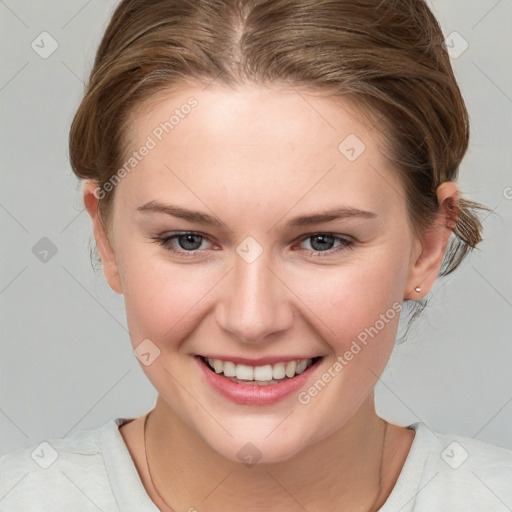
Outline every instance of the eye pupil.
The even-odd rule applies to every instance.
[[[312,246],[314,250],[328,250],[332,248],[334,241],[334,237],[330,235],[322,234],[320,235],[316,235],[311,237],[312,243],[311,241],[311,246]],[[319,244],[314,243],[315,240],[320,240],[320,242],[319,247],[314,247]],[[327,245],[328,247],[325,246]]]
[[[201,246],[202,238],[200,235],[188,233],[189,234],[183,234],[178,237],[179,244],[182,249],[191,250],[197,250]],[[194,238],[196,240],[194,243]]]

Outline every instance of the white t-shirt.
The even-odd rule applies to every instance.
[[[0,458],[0,512],[155,512],[159,510],[147,495],[118,427],[133,418],[116,418],[98,428],[80,431],[61,439],[52,439],[31,447],[15,450]],[[473,439],[455,435],[440,434],[431,430],[425,423],[418,422],[408,426],[416,432],[410,451],[394,488],[380,512],[512,512],[512,451]],[[199,502],[195,507],[199,512],[204,509]]]

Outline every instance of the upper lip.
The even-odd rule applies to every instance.
[[[288,362],[296,360],[314,359],[323,356],[305,356],[301,355],[297,356],[270,356],[252,359],[243,357],[218,355],[208,355],[204,354],[198,356],[211,359],[215,359],[232,362],[236,364],[242,364],[250,366],[258,366],[271,365],[282,362]]]

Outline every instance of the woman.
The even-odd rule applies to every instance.
[[[481,239],[481,226],[475,211],[481,206],[463,199],[454,180],[468,144],[468,117],[437,22],[423,0],[380,1],[228,0],[209,2],[124,0],[118,5],[99,47],[89,83],[70,131],[70,157],[75,174],[84,179],[83,193],[107,282],[124,297],[133,352],[158,393],[156,406],[139,418],[118,418],[99,428],[6,455],[1,461],[5,483],[1,510],[115,510],[262,511],[266,510],[435,511],[510,510],[512,506],[512,451],[471,439],[434,432],[421,422],[406,426],[392,424],[376,414],[373,389],[392,352],[403,303],[420,305],[439,275],[449,274]]]

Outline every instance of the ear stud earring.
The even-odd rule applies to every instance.
[[[415,290],[417,293],[421,292],[421,287],[416,287]]]

